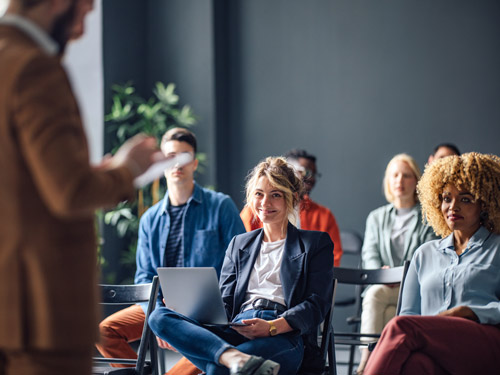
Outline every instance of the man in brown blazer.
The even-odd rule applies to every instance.
[[[96,240],[94,229],[94,210],[134,197],[133,179],[145,171],[153,161],[162,158],[154,139],[141,136],[131,140],[118,151],[116,155],[94,168],[89,163],[88,148],[77,105],[65,72],[59,61],[67,40],[83,33],[83,18],[92,7],[92,0],[12,0],[5,17],[0,18],[0,375],[68,375],[91,374],[91,352],[97,335]]]

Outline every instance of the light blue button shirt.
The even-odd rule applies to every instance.
[[[425,243],[414,254],[406,279],[403,292],[401,315],[436,315],[441,312],[457,306],[467,306],[473,310],[482,324],[500,324],[500,235],[492,234],[482,226],[471,238],[465,251],[459,257],[454,250],[452,234],[446,238]]]

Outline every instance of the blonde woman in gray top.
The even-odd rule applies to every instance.
[[[386,168],[383,185],[385,196],[389,204],[372,211],[367,218],[365,235],[362,251],[363,268],[373,269],[378,268],[388,268],[400,266],[407,260],[411,259],[414,252],[421,244],[436,238],[431,228],[423,224],[416,191],[416,186],[421,173],[416,161],[410,156],[406,154],[398,154],[391,159]],[[399,289],[399,285],[388,286],[380,285],[368,288],[363,299],[363,306],[361,318],[361,333],[379,334],[390,319],[395,315]],[[361,375],[369,355],[368,348],[362,348],[362,354],[357,373]]]

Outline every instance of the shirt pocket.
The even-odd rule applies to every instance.
[[[489,303],[496,293],[497,285],[499,285],[500,279],[500,273],[498,268],[494,266],[486,264],[468,264],[456,277],[461,281],[456,283],[463,289],[456,292],[460,293],[461,292],[465,301],[480,301],[484,303]]]

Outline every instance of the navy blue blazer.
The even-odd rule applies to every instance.
[[[300,230],[289,223],[280,273],[287,310],[280,316],[285,318],[290,326],[301,335],[312,334],[316,335],[318,326],[323,320],[331,305],[333,282],[333,243],[328,234],[324,232]],[[231,321],[240,311],[245,299],[250,276],[256,259],[260,251],[263,235],[263,229],[258,229],[253,231],[235,236],[229,245],[226,252],[220,279],[220,288],[228,317]]]

